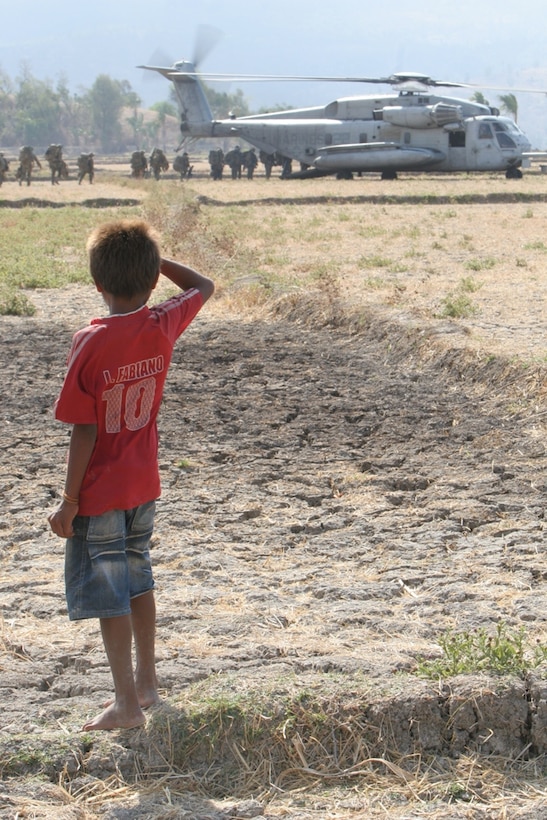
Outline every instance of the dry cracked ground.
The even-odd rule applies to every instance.
[[[33,318],[1,317],[0,335],[3,354],[1,494],[2,618],[0,750],[0,817],[115,818],[348,817],[547,818],[544,757],[547,752],[547,687],[539,669],[520,676],[463,676],[441,681],[415,675],[420,658],[439,658],[442,634],[524,629],[527,644],[545,643],[547,603],[545,541],[547,411],[544,368],[514,359],[452,347],[450,323],[429,333],[372,312],[358,330],[334,324],[320,305],[287,299],[271,315],[246,320],[218,307],[203,312],[178,345],[166,389],[160,425],[163,486],[153,551],[158,602],[158,670],[164,701],[144,729],[91,736],[78,733],[82,722],[111,694],[111,682],[96,623],[68,624],[63,595],[63,544],[48,531],[46,519],[62,485],[68,431],[52,420],[51,408],[60,385],[71,333],[100,306],[86,288],[31,294],[39,310]],[[333,710],[327,737],[320,739],[287,722],[284,757],[273,748],[257,763],[254,750],[234,743],[204,768],[203,757],[176,768],[171,732],[200,686],[226,697],[256,692],[298,703],[298,692]],[[222,781],[223,765],[238,773],[231,785]]]

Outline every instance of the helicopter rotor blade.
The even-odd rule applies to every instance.
[[[152,67],[169,66],[173,65],[173,59],[164,51],[160,49],[156,49],[153,53],[145,66],[137,66],[143,69],[143,81],[148,82],[158,80],[158,74],[145,68]]]
[[[197,29],[196,37],[192,61],[194,65],[197,69],[215,47],[222,36],[222,32],[217,28],[211,25],[200,24]]]
[[[186,75],[210,82],[225,83],[274,82],[309,82],[379,84],[390,85],[399,90],[425,92],[431,88],[454,88],[486,90],[540,94],[547,95],[547,90],[539,88],[516,88],[506,85],[493,86],[486,84],[436,80],[425,75],[409,74],[397,74],[379,78],[346,76],[313,76],[291,75],[236,74],[193,72],[185,72]],[[174,77],[180,72],[174,70],[167,76]]]
[[[202,24],[198,26],[195,39],[192,61],[195,71],[190,76],[200,77],[201,75],[197,70],[202,61],[206,58],[216,45],[222,36],[222,31],[212,26]],[[145,70],[144,76],[146,79],[157,78],[157,73],[162,74],[165,78],[178,73],[175,67],[175,60],[162,49],[156,49],[146,65],[137,66]]]
[[[547,90],[539,88],[517,88],[505,85],[495,86],[497,85],[486,85],[475,83],[469,83],[466,87],[487,90],[525,93],[540,94],[547,95]]]
[[[448,87],[467,87],[468,84],[450,81],[437,81],[424,75],[412,74],[391,75],[387,77],[380,77],[330,76],[323,76],[256,74],[235,74],[208,72],[190,73],[190,76],[198,76],[206,80],[222,82],[278,82],[282,81],[291,82],[325,82],[348,83],[381,84],[397,86],[412,82],[425,86],[435,87],[439,86]]]

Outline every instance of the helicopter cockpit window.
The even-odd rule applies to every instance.
[[[489,124],[485,123],[480,123],[479,128],[479,139],[490,139],[493,137],[492,130]]]
[[[494,122],[493,125],[495,132],[507,132],[516,134],[520,133],[519,129],[516,125],[512,120],[508,120],[504,122]]]
[[[515,149],[516,145],[512,138],[505,132],[500,130],[496,133],[496,137],[499,145],[502,148],[506,148]]]
[[[498,143],[501,148],[514,149],[517,147],[515,142],[507,132],[518,134],[519,132],[515,124],[510,121],[504,123],[496,122],[493,125]]]
[[[519,128],[516,123],[510,120],[506,123],[506,129],[510,132],[517,133],[515,134],[519,134],[521,133]]]

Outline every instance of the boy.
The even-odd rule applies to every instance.
[[[72,425],[65,487],[60,505],[48,518],[53,532],[66,539],[65,580],[69,619],[98,617],[116,693],[99,714],[84,725],[82,730],[132,728],[145,722],[143,709],[159,701],[155,665],[155,605],[149,547],[153,528],[155,500],[160,495],[156,419],[174,343],[214,291],[212,280],[183,265],[161,257],[157,236],[146,223],[138,220],[123,220],[98,227],[87,242],[91,275],[109,310],[109,317],[92,320],[89,326],[74,334],[65,379],[55,406],[55,418]],[[146,306],[161,272],[183,291],[151,309]],[[133,674],[132,639],[135,643],[136,667]]]

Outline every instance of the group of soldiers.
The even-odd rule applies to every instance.
[[[230,168],[232,179],[241,179],[244,170],[248,179],[253,179],[254,173],[258,163],[258,159],[254,148],[247,151],[241,151],[240,146],[236,145],[235,148],[229,151],[225,155],[222,149],[212,149],[209,153],[210,176],[216,180],[222,179],[225,165]]]
[[[162,172],[166,172],[170,166],[164,151],[155,146],[148,160],[144,150],[133,151],[130,162],[131,170],[131,175],[136,178],[143,178],[151,174],[156,180],[159,180]],[[187,151],[177,155],[173,163],[173,170],[180,174],[181,180],[190,178],[193,167],[190,163],[190,159]]]
[[[224,168],[227,164],[230,169],[232,179],[241,179],[244,171],[247,179],[253,179],[255,171],[260,161],[264,166],[266,179],[270,179],[274,165],[281,166],[281,178],[286,178],[292,173],[292,163],[290,158],[276,153],[268,153],[261,150],[257,158],[255,147],[242,152],[239,145],[225,154],[222,149],[212,149],[209,153],[210,176],[215,180],[223,179]]]
[[[244,151],[237,145],[225,154],[222,149],[212,149],[209,153],[210,176],[215,180],[223,179],[225,166],[229,167],[232,179],[240,179],[244,174],[247,179],[253,179],[259,160],[264,166],[266,179],[271,177],[273,166],[281,166],[281,178],[287,178],[292,171],[291,159],[278,154],[260,151],[258,158],[255,148]],[[162,172],[166,172],[170,166],[164,151],[155,146],[148,159],[144,150],[133,151],[130,162],[132,177],[143,178],[152,175],[156,180],[160,179]],[[50,169],[52,186],[58,184],[61,179],[65,180],[69,178],[69,169],[62,155],[62,144],[50,144],[44,155]],[[19,153],[19,165],[14,176],[20,185],[24,182],[31,185],[31,176],[35,165],[41,170],[42,166],[32,146],[23,146]],[[79,185],[87,175],[91,184],[94,178],[94,153],[81,153],[77,160]],[[193,168],[188,153],[177,154],[173,164],[173,170],[180,174],[181,180],[191,178]],[[6,180],[9,169],[9,162],[0,151],[0,186]]]
[[[40,169],[42,168],[40,161],[36,155],[32,146],[24,146],[20,148],[18,160],[19,165],[15,173],[15,178],[21,186],[24,182],[30,186],[33,169],[35,165]],[[48,163],[51,173],[51,185],[59,184],[60,179],[69,179],[68,167],[62,155],[62,144],[51,144],[46,151],[44,156]],[[93,183],[94,173],[94,153],[81,153],[77,160],[78,170],[78,182],[80,185],[86,174],[89,178],[89,182]],[[0,185],[6,180],[9,169],[9,162],[0,151]]]

